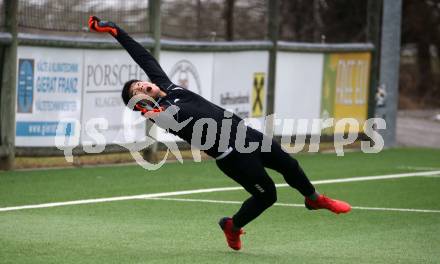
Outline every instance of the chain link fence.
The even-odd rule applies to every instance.
[[[211,41],[234,40],[263,40],[268,38],[268,0],[162,0],[161,10],[162,22],[162,37],[170,39]],[[93,14],[103,19],[113,21],[132,34],[146,34],[150,33],[149,20],[148,0],[19,0],[19,26],[21,32],[42,32],[57,34],[73,34],[87,30],[87,21],[89,16]],[[279,29],[280,40],[300,42],[326,42],[330,43],[339,42],[366,42],[367,14],[367,0],[280,0],[280,25]],[[0,0],[0,12],[3,12],[2,5],[4,1]],[[5,23],[0,20],[0,26]]]
[[[209,0],[183,0],[179,1],[171,0],[164,0],[162,6],[162,32],[164,37],[182,39],[211,40],[258,40],[265,39],[267,35],[267,0],[262,0],[234,1],[228,0],[221,1]]]
[[[280,23],[280,40],[300,42],[325,42],[332,43],[363,42],[367,42],[367,11],[368,0],[295,0],[291,1],[287,0],[281,0]]]
[[[78,32],[87,30],[87,22],[90,15],[95,15],[103,19],[113,21],[131,33],[145,33],[149,32],[148,14],[148,0],[51,0],[19,0],[19,27],[23,30],[29,31],[36,30],[41,30],[53,32]]]
[[[5,13],[4,4],[3,0],[0,0],[0,31],[3,31],[5,26]]]

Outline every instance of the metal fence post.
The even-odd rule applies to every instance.
[[[376,105],[375,98],[376,93],[378,84],[379,74],[380,48],[381,42],[380,43],[381,35],[381,21],[383,0],[368,0],[367,13],[367,41],[371,42],[374,46],[374,50],[372,52],[371,65],[370,78],[370,82],[368,102],[368,118],[371,118],[375,116],[375,109]]]
[[[4,54],[2,64],[2,71],[0,105],[1,113],[0,117],[1,123],[0,127],[1,141],[0,154],[2,154],[0,160],[0,169],[10,170],[14,168],[15,152],[15,131],[16,127],[15,120],[16,88],[17,49],[18,43],[17,37],[18,27],[18,1],[14,0],[5,0],[5,25],[6,31],[12,35],[12,42],[4,48]]]
[[[161,37],[161,0],[149,0],[148,6],[149,12],[149,19],[150,27],[149,25],[150,32],[149,32],[154,41],[153,46],[152,53],[155,58],[159,61],[160,57],[161,43],[160,39]],[[144,158],[148,160],[153,162],[157,160],[157,155],[158,144],[159,143],[155,142],[147,149],[143,151]],[[150,132],[153,126],[153,122],[147,121],[146,133],[151,135],[152,133],[155,137],[156,132],[154,131]]]
[[[379,78],[379,87],[380,91],[384,96],[384,101],[380,104],[378,103],[376,107],[376,116],[386,119],[387,129],[379,130],[384,139],[385,147],[393,147],[396,143],[396,125],[398,102],[398,90],[399,74],[400,52],[401,21],[402,5],[402,0],[383,0],[382,26],[381,39],[381,48]]]
[[[280,0],[272,0],[268,2],[268,36],[273,46],[270,48],[269,55],[268,79],[267,84],[266,109],[266,116],[270,115],[274,113],[275,89],[276,67],[276,62],[278,49],[279,27]],[[265,133],[272,136],[274,127],[273,126],[273,121],[270,117],[266,122]]]
[[[160,43],[161,33],[161,0],[149,0],[149,13],[150,29],[150,33],[154,41],[153,54],[156,59],[159,60],[161,47],[161,41]]]

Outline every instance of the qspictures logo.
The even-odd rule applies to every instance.
[[[288,131],[290,124],[297,123],[301,130],[308,127],[317,127],[319,131],[332,127],[337,131],[344,131],[348,125],[347,134],[334,134],[334,147],[337,156],[344,156],[344,147],[354,143],[358,136],[361,128],[370,140],[361,140],[361,150],[365,153],[378,153],[383,149],[384,140],[377,130],[386,129],[385,119],[375,118],[369,119],[361,126],[355,118],[346,118],[335,121],[333,117],[325,120],[319,119],[308,120],[282,119],[277,119],[275,115],[265,116],[263,123],[253,123],[253,128],[262,131],[267,131],[268,124],[282,125],[282,131]],[[219,135],[217,135],[219,125],[215,119],[209,118],[201,118],[191,123],[192,137],[188,141],[191,145],[191,151],[194,161],[201,162],[201,151],[208,150],[215,146],[217,138],[224,139],[218,146],[218,152],[224,152],[231,147],[239,153],[250,153],[254,151],[270,152],[273,140],[271,135],[265,135],[261,141],[246,142],[247,128],[246,120],[241,120],[236,128],[234,147],[229,145],[232,127],[232,112],[224,111],[224,118],[221,122]],[[163,142],[166,146],[166,154],[160,162],[154,164],[144,160],[139,151],[148,147],[158,140],[150,131],[139,141],[126,145],[120,145],[127,149],[138,164],[148,170],[156,170],[163,166],[170,152],[176,157],[179,162],[183,163],[182,155],[175,141]],[[159,113],[149,116],[158,126],[164,129],[169,129],[177,133],[189,125],[193,117],[183,120],[177,120],[173,117],[178,114],[180,109],[176,104]],[[89,120],[86,125],[86,133],[91,130],[95,131],[90,137],[95,138],[95,146],[83,146],[85,153],[99,153],[104,150],[106,143],[105,137],[97,132],[96,127],[103,129],[108,128],[108,121],[103,118]],[[65,128],[59,126],[55,140],[56,147],[63,151],[67,162],[73,162],[72,149],[80,143],[72,138],[66,137]],[[280,143],[288,146],[284,148],[287,153],[297,153],[305,147],[305,137],[297,137],[292,148],[291,136],[283,136]],[[123,113],[126,119],[132,113],[131,109],[141,100],[149,100],[158,106],[157,101],[143,94],[132,97]],[[320,143],[320,133],[311,136],[308,152],[318,152]],[[125,127],[123,131],[125,139],[129,140],[129,127]],[[139,116],[134,125],[145,121],[144,116]],[[67,140],[70,144],[65,144]]]

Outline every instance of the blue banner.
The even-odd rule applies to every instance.
[[[61,130],[59,130],[64,132],[59,136],[67,136],[69,137],[74,135],[74,129],[75,123],[73,122],[17,122],[16,129],[16,136],[35,137],[53,137],[57,135],[57,130],[58,126],[61,126]]]
[[[33,100],[34,80],[34,59],[19,59],[19,65],[18,78],[17,101],[17,113],[32,113]]]

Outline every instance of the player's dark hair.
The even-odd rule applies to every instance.
[[[131,98],[130,92],[130,88],[132,84],[139,81],[140,80],[134,79],[127,81],[124,85],[122,90],[122,94],[121,95],[123,100],[125,104],[126,106]]]

